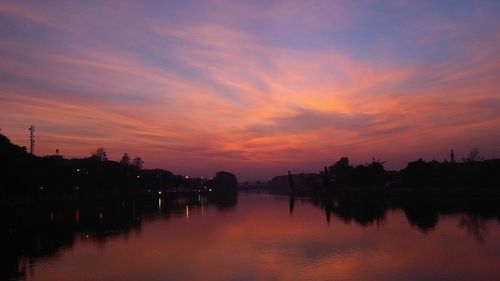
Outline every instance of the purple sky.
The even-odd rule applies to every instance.
[[[210,176],[219,170],[233,171],[241,180],[266,179],[290,169],[295,172],[314,172],[346,155],[356,163],[369,162],[374,157],[385,161],[388,169],[403,168],[407,162],[418,158],[444,160],[454,147],[458,158],[464,157],[471,148],[478,147],[485,158],[500,157],[500,1],[41,1],[1,1],[0,6],[0,128],[14,143],[28,146],[28,126],[34,124],[37,130],[36,154],[41,155],[54,154],[58,148],[65,157],[86,157],[98,147],[105,147],[111,159],[119,159],[124,152],[143,157],[146,168],[163,168],[179,173],[195,176]]]

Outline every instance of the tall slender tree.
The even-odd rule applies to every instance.
[[[137,156],[133,159],[132,164],[132,165],[138,168],[138,169],[142,169],[144,162],[141,157]]]
[[[129,165],[131,164],[131,160],[129,155],[127,154],[129,153],[124,153],[120,161],[120,163],[125,165]]]
[[[108,160],[106,150],[105,152],[104,148],[98,148],[95,153],[92,154],[93,157],[95,157],[101,161],[106,161]]]

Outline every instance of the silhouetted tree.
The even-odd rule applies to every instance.
[[[352,169],[352,166],[350,166],[348,157],[342,157],[340,160],[335,163],[334,164],[334,165],[330,167],[330,172],[333,174],[342,174],[347,172]]]
[[[220,191],[224,192],[227,191],[235,191],[237,187],[237,179],[235,175],[231,173],[223,171],[221,171],[216,174],[213,181],[214,185],[215,191]]]
[[[364,165],[359,165],[355,167],[351,176],[350,182],[361,185],[361,186],[370,187],[378,186],[382,185],[386,173],[383,164],[385,163],[378,160],[373,159],[372,163]]]
[[[171,172],[163,170],[139,170],[134,166],[123,165],[114,161],[106,161],[106,152],[101,148],[94,153],[92,157],[77,159],[65,159],[59,155],[54,155],[43,157],[39,157],[29,154],[25,149],[11,143],[9,139],[0,134],[0,172],[2,180],[0,184],[0,203],[8,198],[21,198],[26,197],[43,200],[56,198],[60,199],[69,198],[93,198],[119,195],[120,196],[136,195],[144,193],[146,188],[152,188],[164,190],[181,185]],[[139,158],[135,162],[137,166],[142,166],[143,161]]]
[[[136,156],[133,160],[132,163],[132,165],[138,168],[138,169],[142,169],[144,162],[141,157]]]
[[[434,170],[431,164],[426,162],[421,159],[413,162],[410,162],[407,166],[403,171],[403,175],[405,183],[410,186],[415,187],[420,187],[425,185],[429,185],[434,182],[435,178]]]
[[[9,139],[5,136],[1,134],[0,135],[0,142],[1,148],[5,148],[9,147],[9,149],[12,145],[12,144]],[[7,149],[4,150],[7,151]]]
[[[348,182],[350,178],[353,167],[349,164],[349,160],[347,157],[343,157],[333,165],[329,167],[329,171],[332,176],[333,174],[334,180],[337,183],[344,184]]]
[[[464,162],[474,162],[483,160],[481,156],[480,158],[480,153],[478,148],[474,148],[469,152],[469,156],[468,154],[467,158],[463,158]]]
[[[129,157],[128,153],[124,153],[120,161],[120,163],[126,165],[130,165],[130,160],[131,162],[130,155]]]
[[[98,148],[95,153],[92,154],[92,157],[94,157],[101,161],[105,161],[109,159],[107,159],[107,154],[105,150],[102,148]]]
[[[323,171],[321,173],[320,171],[321,178],[322,176],[323,183],[325,186],[329,186],[330,184],[331,179],[330,172],[329,172],[327,167],[325,166]]]
[[[210,193],[209,198],[212,203],[214,203],[219,210],[227,210],[232,208],[236,205],[238,197],[237,186],[237,180],[235,175],[228,172],[222,171],[217,173],[209,185],[213,185],[213,192]]]

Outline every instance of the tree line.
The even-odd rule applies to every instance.
[[[435,160],[427,161],[420,159],[409,162],[402,170],[385,170],[385,162],[378,159],[373,158],[371,162],[364,164],[353,164],[348,157],[343,157],[315,173],[292,174],[290,170],[288,175],[278,176],[266,183],[259,183],[252,185],[247,184],[246,189],[266,189],[273,193],[287,194],[285,193],[312,195],[324,193],[347,192],[362,192],[377,191],[398,193],[411,191],[436,192],[445,194],[478,192],[479,193],[493,193],[498,194],[500,190],[500,159],[484,159],[480,154],[479,149],[475,148],[459,162],[455,160],[453,150],[450,154],[450,159],[440,162]]]
[[[237,181],[235,176],[228,172],[219,172],[212,179],[196,178],[175,174],[167,170],[159,169],[143,169],[144,162],[140,156],[132,158],[125,152],[119,161],[113,161],[108,159],[105,149],[99,148],[87,158],[66,159],[59,155],[38,157],[27,152],[26,148],[14,144],[5,136],[0,134],[0,194],[0,198],[6,200],[13,198],[56,199],[101,197],[122,195],[124,196],[150,194],[158,194],[169,191],[220,191],[236,189]]]
[[[479,149],[476,148],[471,150],[468,156],[462,159],[462,162],[455,162],[453,151],[451,161],[447,161],[439,162],[435,160],[429,162],[419,159],[408,163],[405,168],[398,171],[387,171],[384,167],[385,162],[373,159],[371,163],[356,165],[351,164],[348,157],[343,157],[330,166],[326,167],[318,174],[321,181],[322,186],[328,189],[343,188],[350,188],[396,190],[408,189],[421,190],[450,190],[475,191],[487,189],[496,189],[500,190],[500,179],[498,176],[500,172],[500,159],[495,159],[485,160],[480,156]]]

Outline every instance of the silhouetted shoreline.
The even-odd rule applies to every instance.
[[[131,162],[126,152],[120,162],[107,160],[106,152],[100,147],[91,157],[78,159],[66,159],[59,155],[55,155],[40,157],[28,153],[26,148],[15,145],[6,137],[0,134],[0,156],[2,160],[0,164],[0,203],[7,204],[29,204],[39,201],[78,201],[111,198],[161,197],[169,193],[189,194],[193,193],[200,194],[210,193],[219,194],[236,192],[237,184],[236,176],[228,172],[217,172],[212,178],[192,177],[181,175],[176,175],[169,171],[160,169],[142,169],[143,160],[138,156]]]
[[[271,193],[280,194],[289,194],[302,196],[353,194],[382,194],[399,195],[425,194],[435,196],[481,196],[500,195],[500,159],[479,160],[473,159],[466,159],[462,162],[448,161],[440,162],[436,161],[426,162],[421,159],[409,163],[404,169],[397,171],[385,171],[383,162],[377,161],[363,165],[350,165],[348,157],[342,157],[339,161],[317,173],[309,173],[293,174],[289,171],[288,175],[274,177],[271,181],[264,183],[246,184],[242,187],[247,190],[264,190]]]
[[[4,161],[0,164],[2,188],[0,190],[1,203],[31,203],[37,201],[69,201],[90,200],[104,198],[131,198],[141,196],[160,196],[170,193],[215,193],[236,192],[238,183],[235,176],[227,172],[219,172],[212,178],[192,178],[160,169],[142,169],[143,160],[137,157],[131,163],[126,152],[120,162],[107,160],[104,149],[99,149],[91,157],[78,159],[65,159],[59,155],[40,157],[30,154],[23,148],[11,143],[7,137],[0,135],[0,155]],[[343,157],[338,161],[317,173],[301,174],[293,174],[278,176],[266,183],[246,184],[239,186],[239,190],[262,190],[277,194],[291,194],[295,196],[323,196],[347,194],[385,194],[406,196],[421,193],[430,196],[498,196],[500,192],[500,159],[483,160],[478,157],[479,151],[473,150],[470,156],[462,162],[455,162],[453,150],[450,161],[440,162],[436,161],[426,162],[421,159],[408,163],[407,167],[399,171],[385,171],[383,162],[377,161],[362,165],[352,165],[347,157]]]

